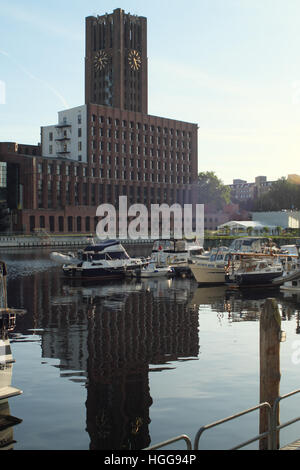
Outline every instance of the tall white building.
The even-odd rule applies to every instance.
[[[58,112],[58,123],[59,124],[41,127],[41,133],[42,155],[45,157],[60,157],[78,161],[81,162],[87,162],[87,106],[85,105]]]

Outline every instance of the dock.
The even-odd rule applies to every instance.
[[[300,450],[300,439],[292,443],[281,448],[280,450]]]

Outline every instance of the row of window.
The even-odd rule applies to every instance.
[[[185,175],[178,175],[176,176],[172,174],[150,173],[144,173],[131,171],[121,170],[116,170],[106,169],[100,168],[98,173],[94,167],[91,172],[92,177],[98,177],[102,179],[110,179],[136,181],[153,182],[175,184],[192,184],[192,177]],[[39,180],[40,183],[43,180]]]
[[[54,217],[56,216],[49,216],[47,223],[48,227],[47,228],[50,232],[72,232],[75,230],[77,233],[83,231],[90,232],[91,230],[95,232],[98,222],[98,218],[96,217],[93,218],[88,216],[86,217],[80,217],[82,216],[74,217],[70,216],[66,218],[62,216]],[[46,217],[42,215],[38,217],[32,216],[31,215],[29,220],[30,226],[30,231],[34,232],[35,228],[46,228],[46,218]]]
[[[161,126],[149,125],[145,123],[143,125],[139,122],[136,123],[132,121],[127,122],[127,120],[122,120],[122,127],[127,128],[129,125],[129,128],[139,130],[143,129],[145,131],[157,132],[158,134],[162,133],[165,135],[173,135],[191,138],[192,134],[190,131],[180,130],[179,129],[175,130],[172,128],[164,127],[163,129]],[[97,120],[97,115],[93,114],[91,119],[92,123],[96,123],[98,121],[100,125],[105,123],[110,126],[114,124],[118,128],[120,125],[120,119],[114,119],[110,117],[105,118],[104,116],[99,116]]]
[[[146,170],[158,170],[171,171],[192,173],[192,168],[191,164],[170,162],[155,160],[145,160],[130,158],[132,159],[116,157],[114,159],[110,156],[100,156],[99,161],[100,165],[115,166],[116,171],[120,166],[124,169],[128,166],[132,168],[142,168]],[[52,163],[47,163],[47,174],[50,175],[54,174],[59,175],[64,174],[66,177],[71,175],[70,169],[72,168],[72,176],[82,176],[86,177],[88,176],[97,177],[97,171],[95,167],[91,168],[90,175],[87,166],[65,165],[61,165]],[[37,167],[39,175],[43,173],[43,164],[39,162]],[[181,162],[178,155],[178,161]]]
[[[192,145],[191,141],[181,140],[176,140],[165,137],[161,138],[160,136],[148,135],[147,134],[143,135],[139,133],[135,134],[131,132],[123,131],[115,130],[114,133],[114,137],[116,140],[120,140],[120,136],[122,141],[127,141],[127,136],[131,142],[142,142],[147,145],[149,143],[155,145],[162,145],[166,147],[185,148],[191,149]],[[107,129],[99,128],[99,137],[105,137],[109,139],[113,137],[112,129],[108,128]],[[91,135],[94,140],[97,136],[97,131],[96,127],[91,127]]]
[[[105,142],[99,142],[99,149],[101,152],[105,151],[111,153],[113,152],[119,154],[125,154],[129,153],[131,155],[140,155],[160,158],[161,156],[165,159],[169,158],[174,160],[174,151],[171,151],[145,147],[131,145],[127,147],[127,144],[121,144],[115,143],[114,146],[111,142],[107,142],[105,147]],[[91,146],[92,152],[97,151],[98,147],[96,141],[92,141]],[[186,154],[177,152],[176,156],[177,160],[181,158],[186,159]],[[188,159],[191,160],[192,156],[190,151],[188,154]],[[79,151],[83,149],[80,147]]]
[[[130,204],[137,203],[148,205],[149,204],[159,204],[163,202],[168,202],[168,192],[166,188],[157,188],[156,193],[154,188],[126,186],[98,185],[98,195],[96,195],[96,184],[91,185],[90,190],[90,202],[88,196],[88,187],[86,183],[81,186],[77,183],[71,187],[70,183],[66,185],[63,199],[63,187],[59,184],[55,186],[47,184],[46,207],[44,203],[45,200],[42,185],[38,189],[37,195],[38,201],[38,208],[46,208],[62,207],[63,203],[68,206],[73,205],[82,205],[87,206],[90,204],[93,206],[105,203],[114,203],[117,208],[120,196],[124,195],[128,196]],[[191,203],[191,190],[177,190],[171,189],[169,203],[177,202],[181,204],[186,203]],[[54,193],[56,202],[54,204]]]

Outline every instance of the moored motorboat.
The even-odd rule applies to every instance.
[[[147,261],[141,258],[131,258],[119,240],[108,240],[101,243],[88,245],[84,250],[78,252],[75,259],[69,263],[63,264],[62,268],[64,276],[75,278],[80,278],[119,279],[125,277],[125,273],[128,271],[137,269],[147,264]]]
[[[283,283],[284,284],[280,286],[280,290],[292,292],[300,292],[300,276],[298,279],[287,281]]]
[[[199,258],[196,262],[190,265],[191,272],[199,285],[210,284],[225,284],[225,265],[227,264],[229,255],[229,249],[226,247],[219,247],[211,250],[209,258],[204,256]]]
[[[7,302],[7,292],[6,281],[7,271],[5,263],[0,260],[0,450],[8,450],[13,448],[14,441],[13,438],[13,426],[22,422],[22,420],[10,415],[9,404],[8,400],[11,398],[22,394],[22,390],[12,386],[12,377],[13,365],[15,361],[13,358],[10,342],[9,335],[15,328],[17,314],[24,314],[26,310],[20,309],[9,308]]]
[[[284,268],[282,263],[278,257],[270,256],[264,256],[263,254],[245,253],[243,254],[237,254],[226,267],[225,282],[229,287],[260,286],[274,286],[274,282],[277,278],[281,278],[284,274]]]
[[[132,276],[135,277],[141,278],[158,277],[163,277],[170,276],[174,274],[174,270],[169,266],[163,266],[157,265],[154,261],[150,261],[148,265],[140,268],[133,271],[131,271]]]
[[[176,274],[190,273],[190,264],[197,261],[198,257],[204,255],[204,249],[198,240],[190,240],[169,238],[171,239],[160,239],[155,241],[152,248],[151,257],[151,261],[155,262],[159,265],[171,266]]]

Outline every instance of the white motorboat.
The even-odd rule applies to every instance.
[[[209,257],[204,256],[199,258],[196,262],[190,265],[191,272],[199,285],[210,284],[225,284],[225,266],[228,262],[229,254],[230,253],[228,247],[218,247],[211,250]]]
[[[16,388],[11,386],[12,378],[12,370],[14,361],[11,350],[9,338],[5,337],[5,338],[0,339],[0,362],[1,366],[0,371],[0,401],[15,396],[19,395],[23,392]]]
[[[6,280],[7,272],[5,263],[0,260],[0,450],[11,450],[15,441],[13,438],[13,426],[22,422],[23,421],[13,416],[11,416],[9,406],[9,399],[22,394],[21,390],[11,385],[12,381],[12,374],[14,361],[11,349],[9,337],[9,333],[14,330],[16,321],[16,315],[25,313],[24,309],[12,309],[7,306],[7,299]]]
[[[174,270],[169,266],[163,266],[157,265],[154,261],[150,261],[148,265],[141,268],[142,269],[137,269],[131,272],[132,276],[135,277],[142,278],[159,277],[163,277],[170,276],[174,274]]]
[[[293,280],[288,281],[284,282],[282,286],[280,286],[280,290],[292,292],[300,292],[300,277],[299,279]]]
[[[88,245],[84,250],[78,251],[76,258],[69,263],[63,265],[62,269],[64,274],[68,277],[77,278],[85,278],[114,279],[124,277],[127,271],[138,269],[147,264],[147,260],[140,258],[131,258],[119,240],[108,240],[101,243]]]
[[[203,245],[202,247],[197,241],[198,240],[193,241],[173,239],[161,239],[155,241],[152,248],[151,259],[152,260],[159,264],[173,266],[187,264],[198,256],[204,253]]]

